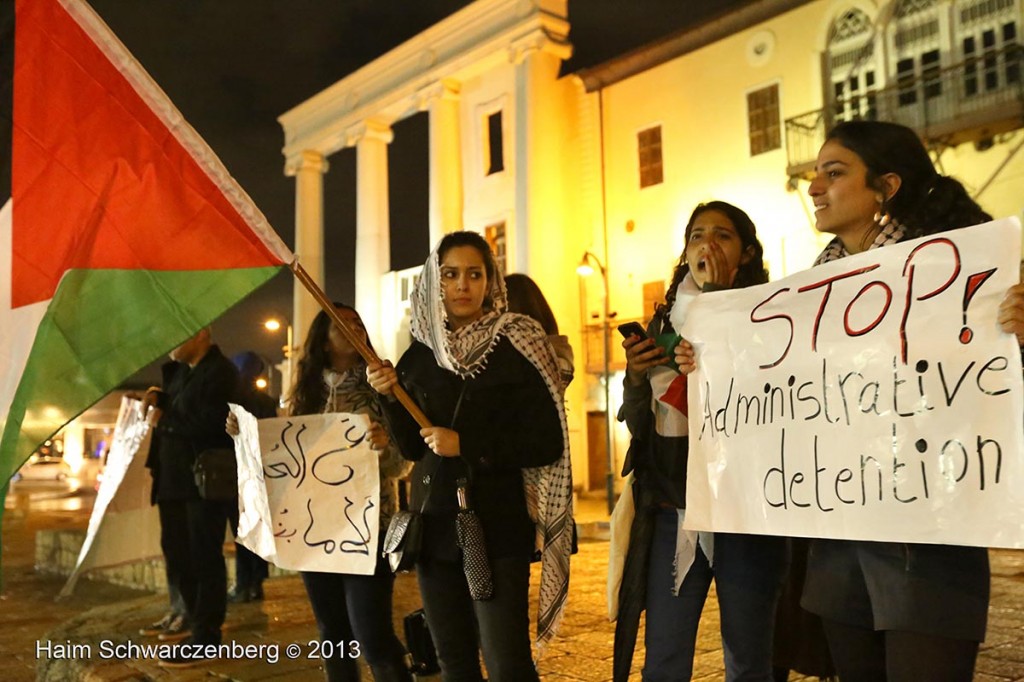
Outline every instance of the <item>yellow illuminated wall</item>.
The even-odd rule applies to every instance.
[[[873,18],[884,15],[884,8],[870,2],[813,2],[633,76],[589,95],[579,110],[592,119],[592,127],[603,130],[605,191],[611,307],[622,318],[642,317],[642,284],[667,279],[682,249],[685,224],[695,204],[715,198],[734,203],[748,212],[757,226],[772,279],[808,268],[829,238],[814,231],[806,180],[788,188],[785,129],[781,148],[752,157],[748,145],[747,92],[777,83],[783,120],[824,106],[822,57],[832,20],[854,4]],[[939,169],[963,181],[972,193],[994,178],[978,200],[993,216],[1021,215],[1024,198],[1024,153],[1014,154],[1024,136],[1020,130],[994,139],[994,147],[980,152],[970,143],[943,151]],[[664,183],[640,189],[637,133],[656,124],[661,126]],[[585,209],[593,217],[580,228],[590,230],[589,247],[604,258],[602,226],[599,217],[600,177],[581,171]],[[601,310],[600,286],[588,287],[583,314]],[[586,404],[599,407],[603,399],[592,378]],[[591,157],[602,138],[593,130],[588,141]],[[767,53],[753,54],[753,45],[771,44]],[[617,448],[620,462],[628,440],[624,436]]]

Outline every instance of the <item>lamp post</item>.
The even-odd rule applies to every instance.
[[[286,344],[282,349],[285,357],[287,370],[286,375],[282,379],[282,383],[280,399],[283,406],[286,395],[286,392],[291,388],[294,368],[294,355],[293,328],[289,323],[286,327]],[[281,322],[276,319],[270,318],[264,322],[264,327],[268,330],[274,332],[278,331],[281,327]]]
[[[602,325],[603,343],[603,373],[606,422],[606,452],[607,462],[606,485],[608,514],[612,513],[614,506],[614,461],[612,445],[613,439],[613,417],[611,413],[610,387],[611,373],[610,321],[611,317],[610,309],[608,273],[606,267],[596,255],[589,251],[585,251],[577,269],[578,274],[585,277],[593,274],[594,270],[591,261],[596,265],[601,275],[604,293]]]

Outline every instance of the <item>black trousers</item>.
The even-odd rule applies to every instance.
[[[479,682],[483,680],[479,663],[479,651],[482,650],[490,682],[535,682],[539,679],[533,663],[530,639],[529,594],[530,556],[491,559],[494,597],[487,601],[472,601],[461,563],[423,558],[417,566],[417,573],[426,616],[442,670],[444,682]]]
[[[240,590],[261,586],[263,581],[268,577],[269,569],[267,561],[236,541],[235,548],[236,589]],[[239,520],[238,504],[231,504],[228,509],[229,513],[228,519],[233,534],[237,539],[237,532]]]
[[[200,643],[220,643],[222,627],[226,612],[227,578],[223,550],[230,506],[234,501],[211,501],[200,499],[191,499],[186,502],[187,520],[191,558],[196,575],[196,587],[194,600],[187,602],[193,641]]]
[[[972,682],[979,642],[904,631],[875,631],[823,618],[823,623],[830,650],[840,678],[844,682],[916,682],[924,679],[930,682]]]
[[[171,612],[186,616],[188,612],[188,604],[194,602],[197,588],[197,580],[190,551],[186,500],[159,500],[157,504],[161,526],[160,542],[164,558]]]
[[[383,673],[377,673],[380,668],[405,669],[405,649],[393,630],[392,613],[393,575],[378,561],[377,573],[369,576],[315,572],[303,572],[302,576],[317,624],[324,653],[329,654],[322,660],[329,682],[356,682],[360,679],[357,658],[363,657],[374,672],[375,678],[385,679]]]

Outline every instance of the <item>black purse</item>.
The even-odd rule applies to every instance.
[[[195,482],[199,495],[202,499],[214,501],[223,501],[232,500],[237,497],[237,469],[234,448],[213,448],[202,451],[198,454],[193,464],[192,469]]]
[[[385,536],[382,550],[387,559],[392,572],[410,571],[414,568],[419,556],[422,543],[423,524],[422,509],[418,512],[409,510],[398,511],[392,518]]]
[[[435,648],[424,611],[419,609],[405,616],[403,623],[408,655],[411,660],[409,667],[411,672],[417,676],[425,676],[434,675],[440,672],[440,668]]]

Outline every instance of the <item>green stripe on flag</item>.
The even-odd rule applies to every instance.
[[[9,478],[46,438],[117,386],[128,377],[198,331],[277,273],[281,266],[209,271],[73,270],[66,272],[41,322],[0,439],[0,486],[6,485]]]

